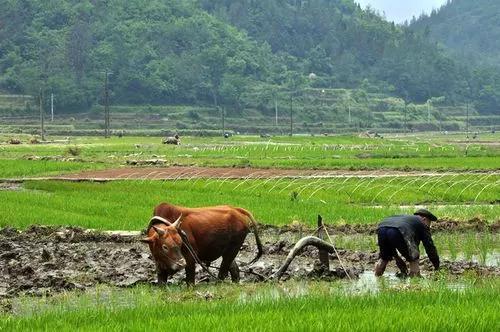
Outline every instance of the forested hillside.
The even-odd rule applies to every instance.
[[[0,90],[12,94],[36,95],[41,87],[44,93],[56,93],[59,104],[68,112],[83,112],[102,101],[104,76],[108,72],[112,104],[191,105],[222,106],[230,111],[237,112],[261,99],[257,106],[257,111],[266,112],[273,108],[273,102],[262,102],[265,94],[294,94],[307,88],[348,88],[373,93],[381,93],[397,96],[409,102],[423,103],[433,97],[445,97],[447,104],[459,103],[468,99],[476,103],[476,108],[483,113],[494,112],[500,98],[500,78],[498,73],[490,70],[479,70],[448,56],[446,51],[428,40],[425,34],[386,22],[374,12],[363,10],[351,0],[271,0],[263,1],[241,0],[234,1],[220,0],[5,0],[0,13]]]
[[[68,110],[80,110],[90,107],[99,98],[106,70],[110,70],[110,81],[113,101],[121,103],[193,103],[210,101],[232,81],[236,87],[238,78],[249,82],[267,77],[274,59],[268,47],[253,42],[237,30],[202,11],[193,2],[178,0],[118,0],[96,1],[64,0],[11,0],[1,10],[0,64],[1,88],[14,93],[35,94],[42,85],[48,91],[54,91]]]
[[[449,0],[447,4],[438,10],[434,10],[430,15],[424,15],[411,24],[410,28],[425,36],[429,39],[446,47],[449,53],[454,55],[455,61],[461,63],[469,68],[469,73],[466,77],[466,96],[474,100],[476,107],[484,113],[499,113],[500,95],[500,0]]]
[[[201,0],[203,8],[243,30],[257,40],[269,43],[273,51],[280,55],[289,68],[293,68],[304,73],[313,72],[321,77],[315,84],[324,87],[358,87],[367,79],[371,89],[382,91],[395,91],[399,96],[413,101],[424,102],[432,96],[444,96],[455,98],[461,71],[458,65],[446,56],[444,52],[410,30],[399,27],[387,22],[373,12],[363,10],[351,0],[316,0],[310,1],[288,0],[250,1]]]
[[[430,37],[430,39],[443,44],[447,47],[454,51],[457,56],[474,64],[480,63],[498,66],[500,66],[500,1],[496,0],[451,0],[439,10],[435,10],[429,15],[424,15],[416,21],[412,23],[412,28],[422,31]]]

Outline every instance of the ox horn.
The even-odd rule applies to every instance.
[[[166,233],[166,231],[162,229],[155,226],[152,226],[156,232],[157,232],[159,236],[164,236]]]
[[[180,215],[177,219],[172,225],[173,226],[177,229],[180,228],[180,227],[182,223],[181,218],[182,218],[182,214],[180,214]]]
[[[141,242],[146,243],[152,243],[153,241],[154,240],[150,237],[145,238],[141,239]]]
[[[150,221],[151,222],[155,220],[161,221],[162,222],[168,225],[169,225],[173,224],[168,220],[159,216],[153,216]]]

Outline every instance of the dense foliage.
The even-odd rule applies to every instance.
[[[500,66],[500,33],[500,1],[494,0],[477,0],[473,1],[467,0],[449,0],[448,3],[438,10],[434,10],[430,15],[423,15],[417,20],[412,23],[412,28],[424,31],[433,40],[443,44],[452,50],[459,56],[473,63],[483,63]]]
[[[493,113],[499,111],[500,99],[500,42],[500,1],[494,0],[448,0],[447,4],[438,10],[434,10],[430,15],[423,15],[411,24],[411,29],[418,31],[431,40],[444,45],[457,60],[465,63],[473,68],[466,77],[466,85],[469,90],[466,95],[475,99],[476,107],[483,112]]]
[[[35,94],[41,84],[49,91],[55,91],[60,103],[77,110],[92,105],[101,94],[105,72],[110,70],[110,81],[113,100],[123,103],[193,103],[215,99],[225,82],[238,79],[249,81],[265,76],[272,56],[268,48],[252,42],[235,29],[198,9],[188,1],[167,0],[145,1],[141,0],[127,1],[114,0],[100,1],[52,0],[47,1],[11,0],[3,7],[1,21],[5,22],[2,31],[0,58],[1,87],[11,92],[29,94]]]
[[[473,99],[479,111],[494,112],[498,104],[500,76],[496,70],[474,70],[447,55],[445,51],[428,40],[426,34],[389,23],[371,10],[363,10],[351,0],[276,0],[262,1],[240,0],[236,1],[218,0],[128,0],[81,1],[73,0],[4,0],[0,14],[0,89],[10,93],[37,95],[41,86],[45,93],[53,92],[67,111],[83,111],[102,101],[104,77],[109,70],[112,103],[126,104],[168,104],[221,105],[237,111],[248,103],[248,91],[265,91],[272,94],[281,91],[293,91],[308,86],[319,88],[345,87],[392,94],[413,102],[424,102],[433,97],[444,96],[449,103]],[[314,80],[307,79],[314,72]]]
[[[430,44],[421,36],[410,31],[387,22],[370,10],[363,10],[351,0],[329,0],[295,1],[272,0],[263,2],[245,1],[206,0],[202,2],[202,7],[243,30],[256,39],[270,44],[274,53],[279,54],[286,66],[302,73],[314,73],[320,77],[314,84],[319,87],[358,87],[364,83],[364,88],[392,91],[407,99],[423,102],[433,96],[451,95],[456,88],[455,84],[459,68],[441,50]]]

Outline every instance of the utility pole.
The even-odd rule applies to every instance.
[[[344,95],[345,101],[344,107],[347,106],[348,116],[348,126],[350,132],[352,125],[351,123],[352,121],[351,115],[350,98],[351,97],[350,92],[348,92]]]
[[[469,101],[467,98],[466,103],[466,137],[469,138]]]
[[[431,103],[430,98],[427,102],[427,109],[428,111],[427,118],[429,125],[431,121],[430,118],[430,107]]]
[[[55,121],[54,120],[54,95],[55,94],[51,93],[51,122]]]
[[[106,69],[105,74],[105,92],[104,90],[105,97],[105,101],[104,99],[105,105],[104,104],[105,110],[105,138],[109,138],[110,136],[110,123],[109,104],[109,99],[108,80],[108,74],[110,74]]]
[[[44,120],[43,105],[43,101],[42,88],[40,88],[39,91],[39,106],[40,120],[41,130],[41,140],[44,141],[45,141],[44,124]]]
[[[349,127],[351,127],[351,112],[350,103],[348,100],[348,117]]]
[[[290,136],[293,136],[293,93],[291,93],[290,96]]]
[[[407,125],[407,103],[405,99],[404,104],[405,104],[404,107],[404,132],[407,133],[408,126]]]
[[[277,97],[276,94],[274,99],[275,103],[275,125],[278,126],[278,106]]]
[[[224,138],[225,134],[225,108],[223,107],[221,108],[222,116],[222,135]]]

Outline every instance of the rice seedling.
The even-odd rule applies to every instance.
[[[448,237],[447,245],[447,249],[449,253],[451,261],[452,260],[456,260],[457,256],[457,250],[456,243],[454,238]]]
[[[374,224],[389,214],[413,213],[416,208],[415,202],[422,202],[440,217],[458,220],[467,220],[477,217],[490,222],[497,222],[500,209],[499,204],[490,204],[497,196],[497,187],[492,186],[482,192],[483,204],[468,205],[463,201],[475,196],[474,188],[469,188],[460,195],[449,193],[450,201],[436,201],[424,192],[406,189],[393,194],[410,181],[417,187],[428,179],[419,177],[390,179],[389,189],[373,200],[383,184],[388,183],[387,178],[373,179],[351,177],[347,181],[343,178],[311,179],[291,179],[275,178],[263,180],[259,179],[206,179],[163,181],[145,180],[102,183],[75,183],[60,181],[29,181],[24,184],[24,190],[10,191],[0,191],[0,226],[8,225],[22,227],[35,223],[65,225],[79,225],[85,227],[103,229],[140,229],[156,204],[165,200],[174,204],[194,207],[226,204],[245,207],[254,213],[258,220],[265,224],[284,225],[294,221],[313,226],[316,214],[322,214],[327,223]],[[440,185],[435,186],[435,192],[445,192],[448,187],[446,177],[442,177]],[[472,178],[466,175],[467,181],[482,181],[482,175]],[[371,189],[359,190],[360,184],[366,185],[370,182]],[[495,180],[498,176],[489,177],[487,181]],[[465,186],[470,182],[464,182],[461,186]],[[337,187],[344,187],[339,192]],[[461,190],[458,185],[455,190]]]
[[[69,162],[67,161],[45,160],[18,160],[0,159],[0,179],[12,179],[21,177],[44,176],[57,175],[59,174],[76,172],[86,170],[94,170],[106,168],[106,165],[99,163],[73,161]]]
[[[245,165],[254,167],[337,169],[462,169],[498,169],[497,160],[500,153],[496,147],[472,146],[466,158],[463,154],[459,143],[445,143],[438,140],[422,140],[417,143],[406,140],[388,139],[381,141],[345,136],[330,137],[275,137],[264,141],[258,137],[236,137],[228,141],[221,138],[203,138],[189,137],[183,138],[183,145],[175,146],[162,145],[159,138],[149,137],[133,137],[113,138],[108,140],[92,137],[83,137],[73,138],[67,143],[36,145],[26,144],[1,146],[0,159],[21,159],[28,155],[47,157],[64,156],[69,149],[78,151],[78,158],[87,163],[94,162],[105,164],[108,168],[120,165],[131,159],[143,160],[160,157],[171,163],[182,165],[215,166],[224,166],[228,167]],[[17,172],[18,176],[33,174]]]
[[[416,331],[441,330],[457,331],[470,330],[494,330],[498,327],[497,312],[499,293],[498,281],[481,281],[473,285],[466,284],[459,290],[452,289],[442,281],[386,284],[381,284],[382,288],[375,294],[346,293],[341,283],[290,282],[279,284],[272,283],[265,285],[201,285],[194,289],[173,288],[155,289],[145,286],[122,290],[101,288],[92,293],[77,294],[71,293],[52,298],[18,300],[12,305],[17,309],[15,314],[3,314],[0,323],[0,330],[67,330],[72,329],[105,331],[111,329],[143,330],[150,328],[176,330],[214,330],[275,331],[277,324],[285,331],[326,329],[335,331],[380,329],[397,332],[402,327]]]

